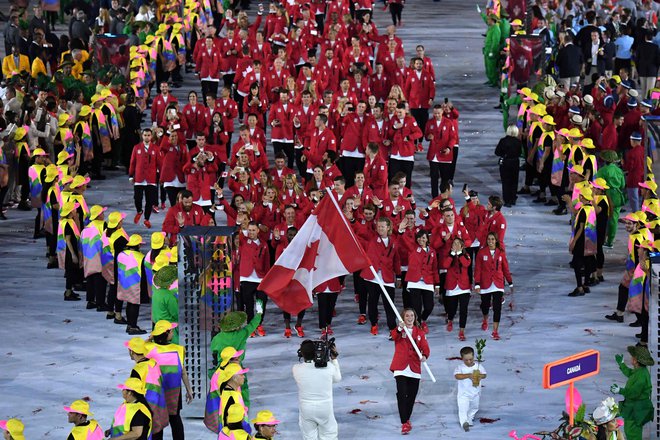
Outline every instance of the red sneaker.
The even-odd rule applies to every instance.
[[[371,334],[374,335],[378,335],[378,325],[376,324],[371,326]]]
[[[493,331],[491,337],[495,340],[500,340],[500,337],[498,331]]]
[[[358,325],[363,325],[367,323],[366,315],[362,314],[360,314],[358,319],[357,322]]]
[[[489,330],[488,329],[488,320],[484,318],[482,322],[482,323],[481,327],[483,331]]]
[[[295,327],[298,337],[302,338],[305,337],[305,332],[304,334],[303,327],[301,326],[295,326]]]
[[[328,326],[327,329],[327,334],[329,335],[333,335],[334,333],[331,327],[332,326]]]
[[[260,336],[266,336],[266,333],[262,325],[259,325],[257,328],[257,334]]]
[[[359,295],[357,292],[354,296],[354,301],[355,303],[359,303]]]
[[[421,326],[422,330],[425,334],[427,334],[429,333],[429,329],[427,324],[426,322],[422,322]]]
[[[463,330],[459,330],[459,332],[458,336],[459,340],[464,341],[466,340],[466,338]]]
[[[447,321],[447,323],[446,328],[448,332],[451,332],[453,329],[453,321]]]
[[[150,221],[149,220],[145,220],[144,222],[144,226],[148,229],[151,229],[152,226]]]
[[[255,332],[254,330],[250,336],[250,338],[252,338],[256,337],[256,329]]]
[[[157,215],[160,212],[158,208],[158,206],[152,206],[152,212],[156,213]]]
[[[336,317],[337,316],[336,307],[334,310],[333,308],[332,317]]]
[[[164,210],[166,209],[166,205],[165,203],[161,203],[160,208],[160,210]]]
[[[326,328],[322,328],[321,331],[321,338],[327,337],[325,336],[328,334]]]
[[[285,328],[284,335],[285,338],[290,338],[292,334],[292,330],[289,328]]]
[[[407,422],[401,425],[401,433],[402,435],[406,435],[410,432],[412,428],[411,425]]]
[[[140,212],[135,215],[133,220],[134,222],[134,224],[138,224],[142,215],[142,212]]]

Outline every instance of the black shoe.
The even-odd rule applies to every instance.
[[[558,216],[562,215],[566,215],[568,212],[566,208],[558,208],[552,211],[553,213],[554,214]]]
[[[68,294],[70,295],[65,294],[64,296],[64,300],[67,301],[79,301],[82,299],[76,294]]]
[[[96,307],[96,311],[99,312],[105,312],[109,311],[108,307],[105,305],[97,305]]]
[[[86,291],[86,287],[83,282],[80,284],[76,284],[73,286],[73,290],[76,291],[84,292]]]
[[[87,302],[86,309],[90,310],[92,309],[96,309],[96,307],[97,307],[95,303],[90,301],[91,302]]]
[[[541,193],[541,191],[540,190],[536,190],[538,191],[530,192],[531,197],[532,196],[540,197]]]
[[[33,235],[33,239],[37,239],[45,237],[45,235],[43,233],[39,232],[35,232]]]
[[[500,104],[498,104],[498,105],[493,108],[495,109],[502,109],[502,105]]]
[[[603,276],[601,275],[597,277],[597,278],[599,282],[603,282],[605,281]]]
[[[542,203],[546,204],[547,200],[544,196],[543,198],[537,197],[534,201],[533,199],[533,203]]]
[[[506,203],[502,206],[509,208],[513,207],[512,206],[512,204],[508,203]]]
[[[8,220],[4,213],[2,212],[0,212],[0,220]]]
[[[106,316],[106,319],[109,320],[111,320],[115,318],[115,316],[113,312],[111,311],[113,310],[108,310],[112,313],[108,313]]]
[[[126,332],[127,333],[130,335],[140,335],[145,334],[148,332],[138,327],[127,327]]]
[[[59,266],[57,262],[49,262],[47,265],[47,269],[51,269],[58,268]]]
[[[530,194],[531,192],[529,188],[524,188],[524,187],[517,191],[517,194]]]
[[[18,210],[25,211],[31,211],[32,209],[31,205],[30,205],[26,202],[20,202],[17,208]]]
[[[558,204],[558,202],[552,199],[550,199],[543,205],[548,206],[557,206]]]
[[[643,335],[643,332],[641,332],[636,334],[635,333],[635,337],[639,339],[641,339]]]
[[[575,288],[572,292],[567,295],[570,297],[584,296],[585,294],[585,292],[584,291],[580,291],[579,288]]]
[[[596,279],[591,278],[586,281],[585,281],[584,285],[587,286],[594,286],[598,284],[598,283],[597,279]]]
[[[618,315],[615,311],[614,313],[605,316],[606,319],[616,321],[620,323],[621,323],[625,320],[624,319],[622,315]]]
[[[590,288],[588,286],[584,285],[583,284],[583,289],[584,293],[590,293]]]
[[[126,319],[123,316],[121,319],[117,319],[115,316],[114,321],[115,324],[126,325],[127,323]]]
[[[636,321],[629,324],[630,327],[641,327],[642,323],[638,320],[636,320]]]

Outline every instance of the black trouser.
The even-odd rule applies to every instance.
[[[293,168],[295,155],[294,150],[294,142],[280,142],[272,141],[274,151],[274,155],[276,155],[280,152],[284,152],[287,157],[287,165],[289,168]],[[299,168],[299,172],[303,175],[305,168],[306,170],[306,164],[304,168]]]
[[[96,307],[102,307],[105,305],[107,285],[107,282],[101,272],[92,274],[87,277],[87,301],[96,303]]]
[[[224,74],[223,77],[223,85],[231,90],[234,84],[235,73],[231,73],[229,74]]]
[[[217,97],[217,93],[218,85],[219,81],[215,81],[203,80],[201,81],[202,95],[202,96],[206,97],[207,96],[212,96],[215,98]],[[239,107],[240,110],[242,110],[242,107]]]
[[[445,289],[446,271],[439,273],[439,283],[440,289],[439,302],[443,304],[445,309],[445,312],[447,312],[447,308],[445,300],[446,289]]]
[[[596,263],[596,269],[603,269],[604,265],[604,255],[603,246],[605,241],[606,235],[606,226],[601,230],[597,230],[597,240]]]
[[[425,127],[428,121],[429,115],[429,108],[411,108],[410,111],[411,114],[417,123],[423,134],[425,131]],[[424,140],[421,138],[416,141],[416,143],[420,143]]]
[[[321,33],[324,29],[324,26],[325,14],[317,14],[319,13],[315,14],[315,18],[317,25],[317,30],[321,31]]]
[[[123,306],[123,302],[117,298],[117,285],[115,280],[115,284],[111,284],[108,290],[107,301],[106,303],[109,310],[108,309],[109,314],[114,309],[114,313],[121,313]],[[115,279],[116,281],[116,276]]]
[[[502,185],[502,190],[503,202],[506,204],[512,204],[516,202],[517,197],[516,195],[519,177],[519,162],[518,158],[513,158],[511,159],[503,159],[499,167],[500,174]]]
[[[430,290],[420,289],[411,289],[410,294],[412,306],[421,322],[425,322],[431,314],[433,310],[434,306],[434,292]]]
[[[577,245],[574,249],[573,254],[572,265],[574,270],[577,286],[578,287],[583,287],[583,275],[586,280],[595,270],[596,264],[596,260],[594,256],[584,256],[584,248],[578,248]]]
[[[172,439],[175,440],[184,440],[185,437],[184,432],[184,426],[180,414],[181,402],[179,405],[179,410],[176,415],[169,414],[169,425],[171,429]],[[163,436],[164,430],[157,433],[152,434],[152,440],[163,440]],[[183,389],[182,387],[181,393],[183,393]],[[180,395],[180,400],[182,399]]]
[[[620,312],[624,312],[626,309],[627,304],[629,296],[629,288],[624,286],[620,284],[618,288],[618,297],[616,309]]]
[[[395,376],[395,378],[397,389],[397,401],[400,418],[402,424],[408,422],[412,414],[414,403],[418,392],[420,379],[404,376]]]
[[[471,286],[473,283],[473,269],[475,258],[476,253],[478,252],[479,248],[475,246],[472,246],[467,248],[467,252],[470,258],[470,263],[468,267],[468,275]]]
[[[268,297],[263,292],[258,290],[259,283],[255,282],[242,281],[240,284],[240,292],[243,308],[247,315],[247,322],[250,322],[254,317],[255,313],[254,309],[255,305],[255,297],[263,302],[263,306],[264,312],[261,319],[260,324],[262,324],[266,309],[266,305]]]
[[[42,232],[42,220],[41,222],[42,214],[42,207],[38,208],[37,207],[37,211],[34,222],[34,235],[36,236]]]
[[[160,196],[159,199],[161,204],[164,205],[167,198],[167,196],[165,188],[161,182],[158,186],[159,196]]]
[[[360,158],[354,157],[342,156],[338,164],[343,176],[346,180],[346,189],[354,185],[354,180],[356,172],[362,172],[364,168],[365,158]]]
[[[414,161],[401,160],[392,158],[389,160],[388,177],[388,182],[392,179],[394,175],[400,171],[405,173],[406,177],[406,187],[410,188],[412,181],[412,173],[414,165]]]
[[[403,6],[402,4],[394,3],[390,3],[389,6],[393,24],[396,26],[396,25],[401,23],[401,17]]]
[[[458,294],[460,295],[446,296],[445,298],[446,308],[448,316],[447,319],[452,322],[456,314],[457,310],[459,310],[459,328],[463,329],[466,327],[468,308],[470,297],[470,293]]]
[[[248,98],[249,100],[249,96],[244,97],[244,96],[238,93],[237,89],[234,94],[234,98],[237,104],[239,120],[244,122],[244,118],[243,105],[244,99]],[[232,156],[227,156],[230,157]]]
[[[29,157],[26,150],[27,146],[22,149],[21,153],[18,159],[18,184],[21,185],[20,198],[20,202],[26,204],[30,193],[29,180]]]
[[[158,201],[158,187],[155,185],[139,185],[135,184],[134,187],[134,199],[136,211],[140,213],[144,212],[144,216],[145,220],[149,220],[150,218],[153,206],[157,205]],[[143,212],[142,204],[143,202],[143,195],[146,200],[146,205]]]
[[[562,197],[565,193],[564,187],[551,184],[550,187],[550,194],[555,197],[557,198],[558,204],[558,210],[562,210],[566,208],[566,203],[562,198]]]
[[[452,158],[451,171],[450,175],[452,181],[454,180],[457,163],[459,152],[459,146],[457,145],[453,147],[452,152]]]
[[[439,183],[441,187],[446,187],[445,185],[451,180],[452,176],[452,163],[445,163],[429,161],[430,170],[431,186],[431,190],[432,198],[438,197],[439,193]]]
[[[412,305],[410,297],[410,293],[407,288],[407,284],[408,284],[405,280],[407,274],[407,270],[403,271],[403,269],[401,273],[401,278],[402,298],[403,308],[410,308],[413,306]]]
[[[641,335],[640,342],[644,343],[648,343],[648,329],[649,317],[648,310],[644,308],[644,303],[640,314],[638,315],[638,319],[641,323]],[[643,295],[647,295],[644,292]]]
[[[174,206],[176,203],[176,199],[179,192],[185,189],[185,187],[177,187],[169,186],[164,188],[167,195],[167,198],[170,204],[170,206]]]
[[[301,146],[301,148],[295,148],[294,150],[295,164],[297,168],[299,174],[301,178],[305,179],[307,166],[307,163],[302,161],[301,159],[304,152],[304,150]],[[293,169],[292,165],[288,167],[292,169]]]
[[[360,271],[353,273],[354,287],[355,293],[358,294],[359,312],[362,315],[366,315],[367,311],[367,307],[368,293],[367,286],[368,282],[363,279],[360,275]]]
[[[317,294],[319,312],[318,322],[319,320],[319,328],[322,329],[327,327],[331,325],[333,316],[333,312],[335,307],[338,296],[338,292],[324,292]]]
[[[539,174],[539,183],[541,192],[540,197],[545,195],[545,191],[550,185],[551,181],[552,161],[552,157],[551,157],[545,161],[543,169]]]
[[[481,293],[481,310],[483,315],[486,316],[489,314],[489,310],[491,305],[491,300],[492,298],[493,316],[493,323],[499,323],[501,318],[502,301],[503,295],[503,291],[496,291],[491,293]]]
[[[134,304],[127,302],[126,307],[126,319],[129,327],[137,327],[137,322],[139,314],[140,304]]]
[[[72,255],[67,248],[65,256],[65,270],[66,288],[67,290],[72,289],[74,285],[80,284],[83,280],[83,271],[79,264],[73,262]],[[77,257],[82,259],[82,256]]]
[[[390,330],[396,328],[396,317],[394,311],[390,305],[380,287],[377,283],[366,281],[368,296],[368,316],[372,326],[378,324],[378,307],[379,301],[382,295],[386,316],[387,325]],[[395,297],[395,287],[385,286],[386,290],[393,302]]]
[[[535,177],[537,176],[537,173],[535,167],[527,162],[525,162],[525,178],[524,185],[528,187],[532,185]]]
[[[303,310],[297,314],[296,326],[301,326],[305,315],[305,310]],[[291,314],[287,312],[283,312],[283,317],[285,321],[286,327],[289,328],[291,319]]]

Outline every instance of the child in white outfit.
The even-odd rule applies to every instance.
[[[481,382],[486,376],[486,372],[482,365],[475,364],[474,359],[474,351],[472,347],[463,347],[460,351],[460,353],[463,364],[457,366],[454,372],[454,376],[458,383],[457,398],[459,421],[460,424],[465,431],[469,431],[469,427],[473,425],[473,419],[479,409],[479,405],[481,388]]]

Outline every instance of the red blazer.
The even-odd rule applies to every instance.
[[[161,160],[160,177],[159,179],[161,183],[165,183],[173,181],[176,177],[181,182],[185,182],[185,174],[183,170],[185,165],[189,163],[188,151],[186,145],[172,145],[167,138],[160,145]]]
[[[195,60],[196,66],[196,70],[199,74],[200,81],[208,77],[218,79],[222,64],[222,59],[219,51],[215,45],[214,45],[210,51],[205,46],[200,48],[196,54]]]
[[[234,100],[230,98],[226,100],[220,98],[216,100],[215,111],[223,114],[223,126],[226,132],[230,133],[234,133],[234,120],[238,115],[238,108],[237,104]]]
[[[129,169],[129,176],[134,178],[134,183],[141,183],[145,182],[148,184],[156,185],[158,181],[157,177],[157,173],[161,166],[161,162],[160,149],[156,143],[151,143],[147,152],[144,148],[144,143],[141,142],[135,146],[132,152]]]
[[[363,170],[365,177],[365,186],[368,186],[375,195],[380,198],[385,197],[388,179],[388,168],[387,164],[379,152],[372,161],[368,156],[365,159],[365,164]]]
[[[239,272],[241,277],[249,277],[255,270],[258,277],[263,278],[270,268],[270,255],[268,247],[264,240],[259,240],[259,243],[256,242],[246,237],[242,234],[239,234],[240,267]]]
[[[233,195],[234,196],[238,194],[242,196],[244,200],[255,202],[252,196],[253,192],[252,191],[252,187],[249,183],[244,185],[234,178],[228,178],[228,186]]]
[[[416,352],[411,342],[409,341],[405,331],[401,331],[396,327],[390,331],[393,340],[395,344],[395,349],[393,358],[390,367],[390,371],[401,371],[409,367],[412,372],[421,374],[421,361]],[[411,333],[414,340],[422,355],[427,358],[430,356],[430,349],[424,331],[417,326],[413,326]]]
[[[377,236],[375,229],[376,225],[375,221],[368,221],[363,218],[363,219],[352,222],[351,225],[363,249],[367,249],[370,242],[374,240]]]
[[[274,140],[288,141],[292,142],[294,140],[293,127],[293,118],[295,111],[295,107],[293,103],[288,103],[286,110],[278,97],[278,102],[272,105],[268,117],[268,124],[272,127],[271,132],[271,139]],[[279,120],[279,125],[272,125],[275,119]]]
[[[344,196],[345,199],[359,197],[360,201],[360,208],[367,204],[371,202],[374,194],[372,190],[367,187],[365,181],[365,185],[363,188],[361,194],[359,190],[355,185],[350,187],[346,189]]]
[[[361,119],[355,112],[345,115],[341,120],[341,142],[340,149],[341,153],[346,152],[352,152],[356,151],[363,154],[365,151],[365,147],[362,143],[362,135],[368,120],[368,116],[364,113]]]
[[[310,137],[309,144],[305,146],[304,153],[307,158],[307,168],[312,170],[314,166],[321,164],[323,155],[327,151],[336,151],[337,149],[335,136],[331,130],[326,127],[321,133],[316,129],[314,129]]]
[[[289,191],[285,189],[285,190],[279,192],[280,204],[285,207],[288,206],[293,206],[299,212],[309,205],[310,201],[304,191],[299,194],[293,191],[292,195],[289,195]]]
[[[189,155],[191,162],[187,163],[183,170],[187,176],[187,189],[193,193],[193,200],[211,200],[211,188],[216,183],[218,166],[219,160],[214,156],[214,160],[205,162],[199,169],[192,161],[199,153],[199,148],[195,147],[190,151]],[[213,153],[212,149],[206,148],[205,151]]]
[[[244,72],[244,76],[238,79],[237,88],[239,92],[246,94],[246,95],[250,93],[250,87],[254,82],[258,82],[260,87],[260,94],[266,95],[266,99],[268,97],[266,79],[266,74],[264,73],[265,67],[262,66],[259,77],[259,81],[257,81],[256,74],[252,67],[252,64],[249,65],[250,71],[248,72]]]
[[[483,223],[487,215],[487,212],[484,206],[480,204],[478,205],[474,203],[468,198],[464,207],[460,211],[462,219],[470,237],[477,238],[479,230]],[[485,242],[481,244],[485,246]]]
[[[401,121],[396,117],[391,120],[389,126],[389,136],[392,140],[391,155],[395,155],[398,154],[404,157],[413,156],[415,152],[414,141],[422,137],[423,135],[413,116],[405,116],[403,122],[403,126],[398,129],[394,128],[396,123]]]
[[[378,144],[382,157],[388,158],[390,150],[389,146],[384,146],[383,141],[388,140],[390,122],[384,117],[379,127],[378,121],[372,116],[370,116],[368,121],[362,134],[363,140],[363,145],[367,146],[371,142]]]
[[[497,235],[501,248],[505,249],[504,241],[507,224],[505,217],[501,212],[497,211],[491,216],[486,216],[482,225],[477,233],[477,237],[482,245],[486,244],[486,240],[488,233],[493,232]]]
[[[168,94],[167,98],[164,98],[162,94],[158,94],[154,99],[152,104],[151,111],[151,120],[159,122],[162,121],[165,110],[168,104],[172,102],[178,102],[177,98],[172,95],[173,94]]]
[[[419,79],[415,70],[411,71],[407,76],[403,89],[404,94],[408,100],[410,108],[430,108],[429,101],[435,99],[435,83],[429,72],[422,69]]]
[[[280,208],[276,201],[271,204],[271,206],[265,205],[260,201],[255,204],[251,214],[252,219],[268,227],[271,233],[275,226],[281,222],[281,217],[282,213]]]
[[[269,175],[271,176],[273,184],[278,190],[280,193],[283,185],[283,178],[288,175],[292,175],[296,173],[291,169],[285,166],[281,171],[281,176],[278,171],[275,167],[269,170]]]
[[[439,285],[438,259],[437,258],[436,251],[430,246],[428,246],[428,251],[424,251],[420,245],[415,248],[412,248],[408,256],[408,271],[406,277],[406,282],[414,282],[423,281],[428,284]]]
[[[393,223],[393,227],[396,229],[403,219],[405,215],[405,211],[412,209],[409,201],[400,196],[397,202],[397,206],[401,206],[403,209],[398,212],[398,214],[395,214],[395,208],[393,203],[389,196],[386,199],[382,200],[382,206],[378,207],[379,211],[378,216],[384,216],[391,219]]]
[[[293,116],[298,118],[299,125],[294,127],[296,139],[296,142],[304,146],[309,146],[310,139],[315,129],[314,123],[315,119],[318,114],[318,106],[316,103],[312,103],[308,108],[306,113],[301,103],[295,107]]]
[[[471,264],[470,257],[464,250],[459,256],[452,256],[448,251],[442,261],[441,266],[447,270],[447,273],[444,286],[446,290],[451,290],[457,287],[457,286],[462,289],[470,289],[470,283],[468,275],[468,268]]]
[[[475,287],[488,288],[493,282],[498,289],[503,291],[505,278],[509,284],[512,284],[512,277],[509,270],[508,261],[505,252],[497,247],[493,256],[491,256],[490,250],[487,246],[483,246],[479,251],[476,257],[474,279]]]
[[[263,145],[255,139],[250,139],[249,141],[253,148],[249,150],[247,149],[243,152],[248,156],[250,167],[250,171],[257,177],[262,170],[268,170],[268,160]],[[232,150],[235,152],[230,161],[231,168],[233,168],[237,165],[240,149],[246,144],[241,138],[232,146]]]
[[[370,78],[371,84],[370,82],[372,94],[376,97],[378,102],[384,102],[388,96],[391,89],[390,80],[388,74],[387,76],[384,72],[380,75],[374,73]]]
[[[265,85],[268,96],[270,102],[273,103],[279,102],[279,92],[274,89],[282,88],[286,86],[286,80],[290,73],[283,67],[278,76],[277,72],[273,69],[267,72],[266,77]]]
[[[369,244],[366,250],[367,255],[371,262],[376,272],[381,272],[382,278],[385,283],[394,283],[397,276],[401,274],[400,261],[398,249],[395,243],[396,239],[390,235],[387,247],[383,240],[379,237],[374,238]],[[363,279],[370,281],[374,280],[373,274],[369,268],[365,268],[360,272]]]
[[[432,232],[431,242],[431,246],[436,249],[437,253],[441,255],[449,254],[454,238],[461,238],[464,242],[464,246],[467,248],[472,244],[472,240],[467,230],[462,222],[455,220],[452,233],[445,222],[438,223]]]
[[[268,104],[267,95],[263,90],[258,98],[258,103],[253,104],[251,95],[246,96],[243,101],[243,107],[244,119],[243,123],[247,126],[247,120],[250,113],[253,113],[257,115],[257,127],[261,128],[262,130],[265,129],[264,120],[264,116],[268,110]]]
[[[184,226],[194,226],[203,225],[205,215],[203,209],[199,206],[193,203],[191,210],[187,213],[183,208],[181,201],[175,205],[169,208],[162,226],[162,231],[168,234],[170,246],[176,245],[177,239],[177,235],[180,231],[177,217],[179,213],[182,213],[184,220]]]
[[[453,159],[453,147],[458,144],[458,136],[451,121],[443,117],[440,122],[433,118],[428,121],[425,128],[425,138],[429,141],[429,136],[433,134],[433,139],[430,140],[427,156],[427,160],[431,161],[435,159],[443,163],[451,163]]]
[[[185,122],[186,127],[185,134],[185,139],[193,139],[198,132],[206,133],[208,127],[206,123],[206,107],[198,103],[194,111],[190,104],[185,105],[181,114],[182,118]]]

